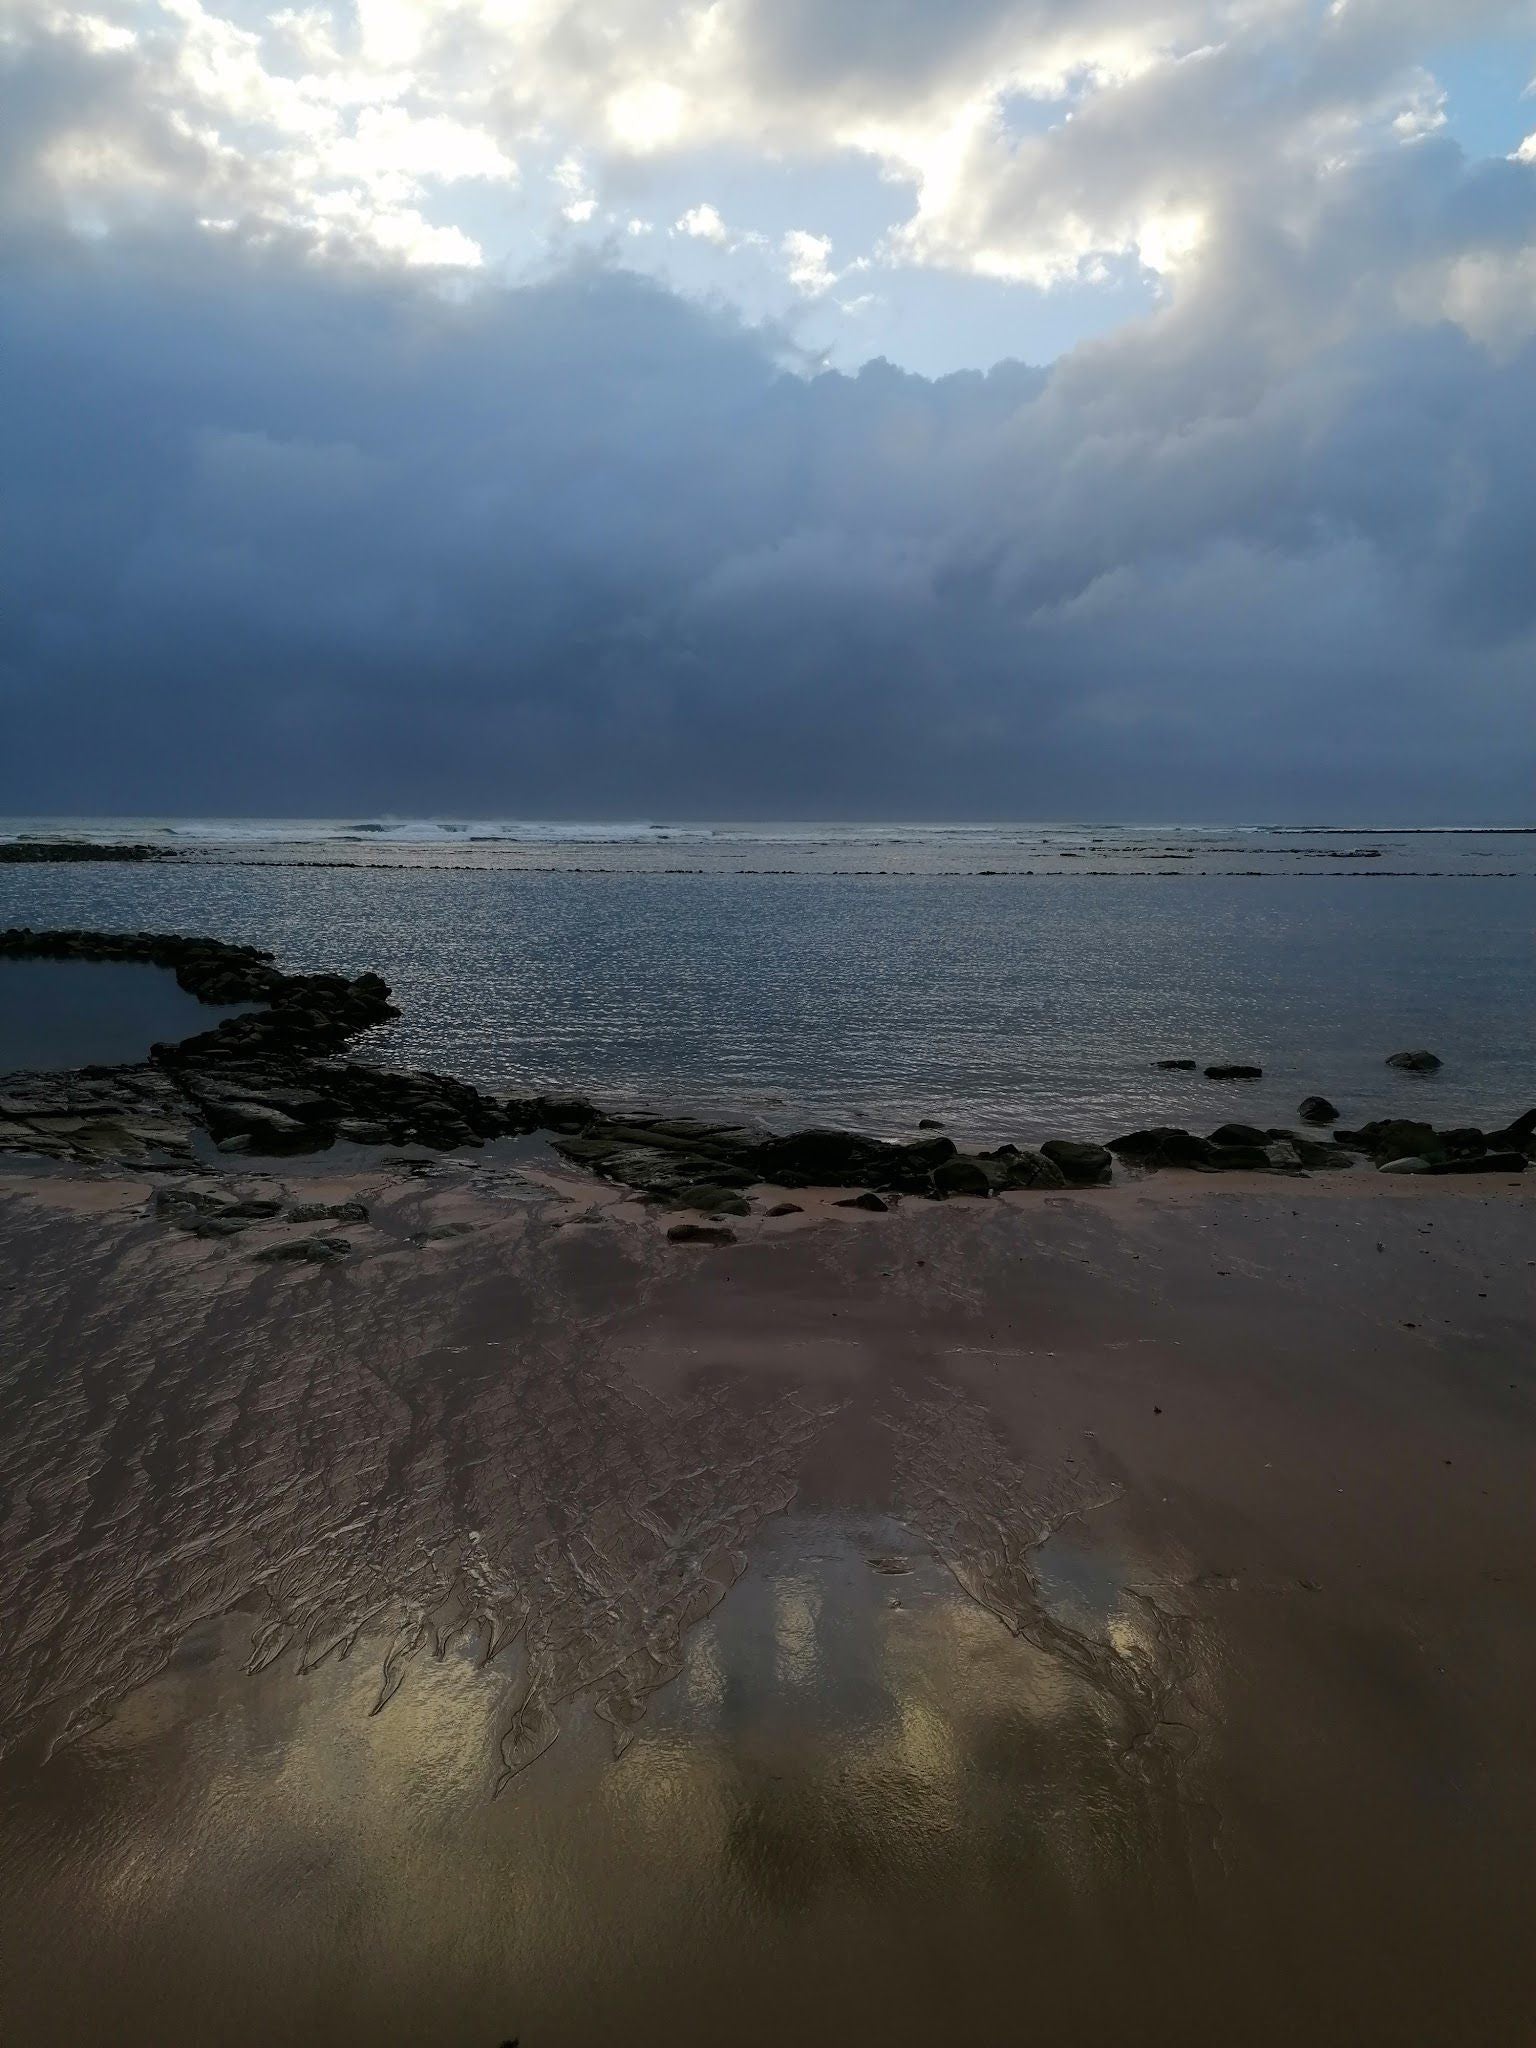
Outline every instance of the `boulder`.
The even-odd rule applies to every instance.
[[[1385,1063],[1390,1067],[1403,1071],[1421,1073],[1438,1071],[1444,1063],[1434,1052],[1421,1049],[1400,1052],[1388,1057]]]
[[[856,1184],[883,1178],[898,1149],[858,1134],[833,1129],[812,1129],[766,1140],[756,1148],[755,1162],[761,1178],[787,1186]]]
[[[1214,1164],[1215,1148],[1205,1139],[1178,1127],[1154,1127],[1132,1132],[1109,1141],[1108,1148],[1112,1153],[1148,1167],[1208,1168]]]
[[[767,1216],[775,1218],[804,1213],[802,1205],[791,1201],[785,1201],[770,1207],[766,1212]]]
[[[1380,1119],[1368,1123],[1356,1132],[1334,1131],[1334,1142],[1349,1149],[1363,1151],[1377,1161],[1420,1156],[1439,1157],[1443,1148],[1433,1125],[1421,1121],[1405,1119]]]
[[[1206,1077],[1217,1080],[1245,1080],[1262,1078],[1263,1070],[1261,1066],[1242,1064],[1220,1063],[1207,1066],[1204,1070]]]
[[[1029,1190],[1058,1190],[1068,1185],[1065,1173],[1058,1163],[1039,1152],[1016,1147],[1010,1144],[991,1152],[977,1155],[988,1172],[994,1192]]]
[[[1339,1120],[1340,1112],[1327,1098],[1320,1095],[1312,1095],[1305,1098],[1299,1106],[1298,1114],[1304,1122],[1316,1124],[1334,1124]]]
[[[1397,1175],[1413,1175],[1428,1174],[1433,1170],[1429,1159],[1421,1155],[1406,1155],[1380,1162],[1377,1168],[1378,1172]]]
[[[932,1172],[933,1192],[940,1197],[959,1196],[990,1196],[993,1191],[993,1181],[985,1166],[977,1159],[957,1155],[941,1163]]]
[[[1041,1155],[1057,1167],[1068,1184],[1076,1186],[1104,1185],[1112,1181],[1113,1156],[1104,1146],[1057,1139],[1045,1141],[1040,1148]]]
[[[1210,1142],[1217,1146],[1262,1146],[1269,1140],[1270,1134],[1260,1128],[1238,1123],[1226,1123],[1210,1133]]]

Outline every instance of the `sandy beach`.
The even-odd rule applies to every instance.
[[[0,2031],[15,2041],[648,2044],[993,2041],[1526,2043],[1536,2012],[1527,1930],[1536,1798],[1524,1709],[1536,1672],[1531,1499],[1535,1238],[1531,1182],[1165,1175],[1112,1189],[849,1211],[832,1191],[796,1190],[797,1214],[739,1222],[735,1245],[673,1244],[667,1215],[556,1164],[443,1161],[341,1174],[317,1160],[178,1176],[12,1169],[0,1183],[4,1664],[0,1664]],[[257,1214],[223,1237],[194,1235],[175,1189],[268,1205],[360,1203],[346,1260],[319,1266],[258,1256],[316,1227]]]

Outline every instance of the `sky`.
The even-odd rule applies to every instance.
[[[0,2],[0,812],[749,817],[1085,817],[1473,822],[1536,817],[1536,0],[383,0],[272,9],[247,0],[107,0],[81,8]]]

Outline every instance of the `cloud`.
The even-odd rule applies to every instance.
[[[809,296],[815,296],[828,290],[836,281],[836,275],[828,264],[832,246],[830,238],[795,229],[785,233],[780,245],[788,278],[797,290]]]
[[[136,12],[11,43],[0,78],[0,528],[8,596],[0,612],[0,808],[802,813],[1485,814],[1529,808],[1536,611],[1527,540],[1536,514],[1536,164],[1472,163],[1429,121],[1404,138],[1398,57],[1445,17],[1425,0],[1353,0],[1319,42],[1311,6],[966,5],[904,12],[887,46],[866,49],[867,9],[711,9],[715,28],[662,8],[527,10],[523,46],[568,97],[594,48],[593,123],[578,147],[524,133],[435,10],[365,8],[352,26],[321,11],[235,32],[183,0],[152,35]],[[1166,287],[1154,313],[1041,369],[1011,363],[932,381],[874,362],[854,376],[824,371],[787,327],[757,326],[623,269],[616,245],[509,284],[443,199],[467,186],[512,195],[540,164],[540,205],[642,222],[604,187],[612,97],[670,79],[679,99],[651,98],[651,153],[694,120],[694,81],[713,75],[741,94],[743,51],[763,66],[757,121],[824,135],[849,123],[961,139],[927,158],[912,235],[934,263],[976,268],[1156,260]],[[787,227],[769,250],[810,299],[833,285],[831,238]],[[1030,131],[985,82],[1004,75],[1065,96],[1060,122]],[[683,238],[728,232],[704,201],[677,220]],[[1278,72],[1257,60],[1261,35],[1298,59]]]

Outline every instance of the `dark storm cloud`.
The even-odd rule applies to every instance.
[[[1016,365],[930,382],[875,363],[857,376],[812,373],[784,341],[610,266],[575,268],[520,289],[454,286],[317,251],[302,233],[214,231],[171,209],[100,234],[47,202],[48,121],[81,120],[82,95],[45,65],[13,168],[4,248],[0,809],[734,813],[1497,815],[1529,808],[1536,611],[1536,357],[1531,342],[1536,170],[1510,163],[1473,170],[1437,141],[1341,172],[1283,232],[1263,213],[1224,217],[1198,278],[1158,317],[1036,372]],[[92,133],[112,135],[137,120],[129,62],[90,68]],[[157,130],[131,129],[139,159],[183,146]]]

